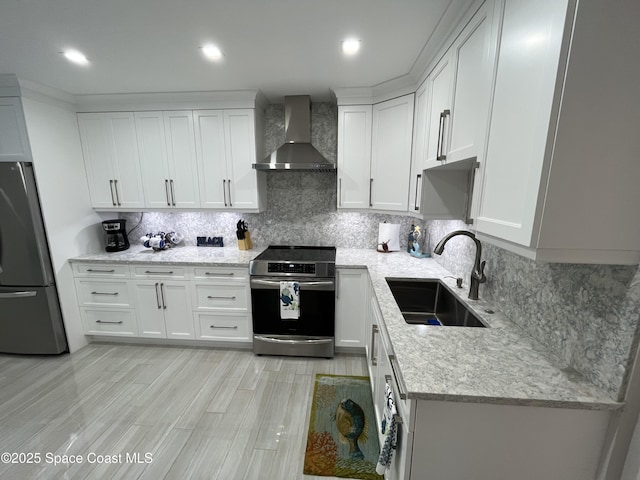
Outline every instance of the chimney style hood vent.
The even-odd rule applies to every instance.
[[[336,164],[326,159],[311,143],[311,108],[310,97],[306,95],[297,96],[285,96],[285,143],[270,155],[260,162],[253,164],[253,168],[260,170],[299,170],[336,171]]]

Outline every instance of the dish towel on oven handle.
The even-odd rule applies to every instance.
[[[280,309],[280,315],[281,319],[298,319],[300,314],[300,291],[298,282],[290,281],[280,281],[280,293],[279,297]]]
[[[382,422],[381,432],[385,437],[380,453],[376,468],[376,472],[380,475],[384,475],[385,471],[389,468],[391,461],[397,442],[397,410],[395,405],[395,401],[391,385],[387,380],[385,387],[385,405]]]

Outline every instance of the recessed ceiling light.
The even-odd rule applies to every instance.
[[[208,59],[213,61],[217,61],[222,59],[223,55],[222,51],[215,45],[211,44],[206,44],[201,47],[203,55]]]
[[[359,51],[361,44],[360,40],[352,38],[342,41],[342,50],[345,55],[355,55]]]
[[[88,65],[89,61],[83,53],[77,50],[69,49],[62,52],[65,58],[66,58],[70,61],[79,65]]]

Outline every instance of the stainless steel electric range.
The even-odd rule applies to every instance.
[[[334,357],[335,339],[335,263],[336,251],[335,247],[316,246],[270,246],[250,262],[250,277],[253,326],[253,351],[257,354],[323,357]]]

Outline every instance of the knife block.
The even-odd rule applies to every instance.
[[[245,238],[243,239],[238,239],[238,246],[239,250],[249,250],[252,248],[252,244],[249,231],[245,231]]]

